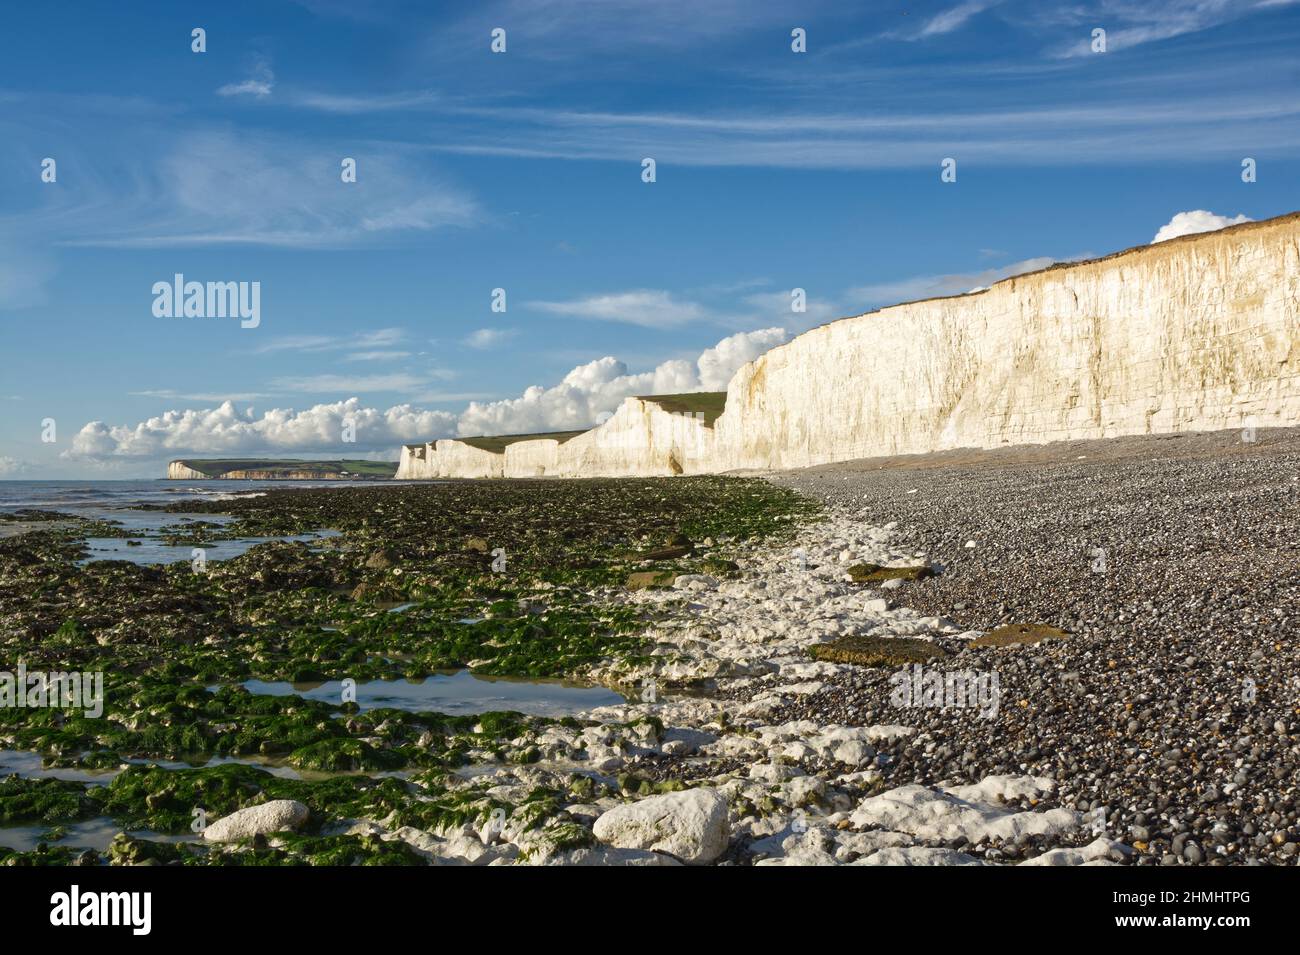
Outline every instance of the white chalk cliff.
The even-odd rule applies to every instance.
[[[668,475],[796,467],[862,457],[1154,433],[1295,425],[1300,421],[1300,217],[1299,213],[1128,250],[1108,257],[1006,279],[978,293],[897,305],[814,328],[742,367],[729,383],[725,411],[711,426],[697,418],[671,413],[651,401],[630,397],[607,422],[563,443],[548,439],[516,442],[497,455],[451,439],[404,448],[397,478]]]
[[[168,479],[177,480],[208,480],[211,476],[190,467],[180,460],[175,460],[168,463]]]

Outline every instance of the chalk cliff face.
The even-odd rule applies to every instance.
[[[652,402],[633,397],[627,398],[613,416],[602,425],[568,440],[540,439],[520,441],[507,445],[503,453],[492,453],[453,439],[443,439],[429,444],[403,447],[397,479],[483,477],[582,477],[679,474],[687,471],[688,461],[694,470],[702,470],[705,461],[711,460],[714,432],[699,416],[672,413]]]
[[[168,479],[191,480],[209,480],[210,476],[186,466],[182,461],[177,460],[169,462],[167,475]]]
[[[739,371],[729,385],[726,410],[717,423],[718,469],[794,467],[867,456],[1178,431],[1295,424],[1300,414],[1300,220],[1293,216],[1175,240],[1097,260],[1009,279],[976,294],[901,305],[819,327],[765,354]]]
[[[640,476],[796,467],[869,456],[1180,431],[1293,425],[1300,421],[1300,213],[1004,280],[979,293],[894,306],[813,329],[741,368],[729,384],[725,411],[711,426],[630,397],[608,422],[566,442],[527,441],[492,455],[451,440],[404,453],[398,477]]]

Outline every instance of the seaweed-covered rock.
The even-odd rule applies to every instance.
[[[1048,639],[1060,639],[1070,636],[1067,632],[1052,626],[1041,624],[1008,624],[999,627],[972,640],[969,646],[976,647],[988,646],[999,647],[1018,645],[1032,645]]]
[[[891,580],[915,581],[936,575],[934,570],[927,565],[921,565],[901,567],[884,567],[874,564],[865,563],[851,566],[846,572],[852,581],[860,583],[881,583]]]
[[[923,663],[945,656],[944,651],[934,643],[916,638],[886,638],[863,635],[849,635],[831,642],[812,646],[809,651],[815,659],[868,666],[900,666],[915,663]]]
[[[625,585],[627,589],[634,590],[653,588],[664,588],[671,587],[677,575],[671,571],[644,571],[631,574],[627,579]]]

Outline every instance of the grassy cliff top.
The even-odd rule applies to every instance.
[[[482,436],[458,438],[453,439],[476,448],[494,453],[503,453],[506,446],[522,441],[545,439],[550,439],[563,443],[585,432],[584,430],[572,431],[492,436]]]
[[[234,459],[180,459],[179,463],[196,471],[215,477],[231,471],[254,470],[287,471],[310,471],[325,474],[349,473],[370,478],[393,478],[398,466],[397,462],[362,460]]]
[[[705,424],[711,425],[724,412],[726,400],[726,392],[699,392],[681,394],[638,396],[640,400],[654,403],[671,413],[686,413],[691,414],[703,412]]]

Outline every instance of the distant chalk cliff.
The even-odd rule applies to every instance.
[[[397,463],[360,460],[340,460],[324,461],[302,460],[218,459],[182,459],[169,462],[167,478],[177,480],[371,480],[393,478],[397,468]]]

